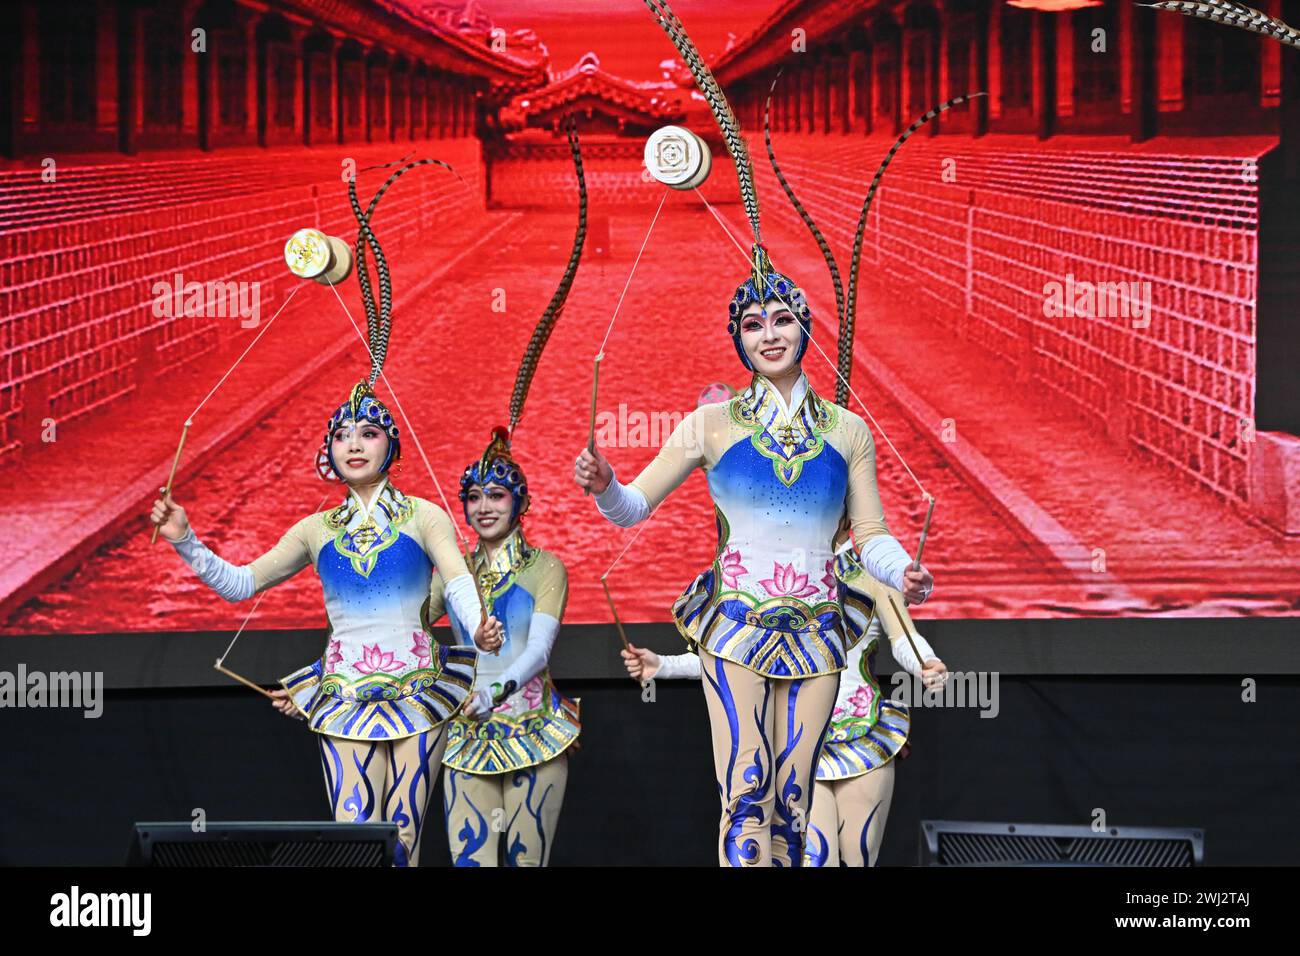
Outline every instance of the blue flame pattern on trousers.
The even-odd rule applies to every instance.
[[[820,779],[816,781],[804,860],[804,866],[839,866],[862,867],[878,865],[882,841],[892,799],[896,763],[891,761],[868,772],[852,777],[832,780]]]
[[[721,809],[718,863],[725,866],[801,866],[819,744],[828,724],[838,680],[837,674],[790,680],[773,679],[706,652],[701,654],[703,683],[711,721]]]
[[[426,815],[427,804],[446,743],[445,722],[433,730],[397,740],[359,741],[317,733],[331,815],[338,822],[392,821],[399,828],[394,864],[401,867],[417,865],[419,841]]]
[[[568,756],[563,754],[534,766],[504,773],[474,774],[444,766],[444,817],[454,865],[468,867],[498,866],[504,860],[504,865],[512,867],[547,866],[567,783]]]

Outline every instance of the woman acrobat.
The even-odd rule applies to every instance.
[[[371,363],[369,379],[358,382],[329,418],[317,464],[347,486],[345,500],[329,510],[309,515],[296,522],[274,547],[247,565],[237,566],[214,554],[195,534],[184,509],[167,492],[154,502],[149,518],[203,582],[229,602],[243,601],[294,576],[310,563],[320,576],[331,633],[321,659],[285,678],[274,702],[281,711],[295,710],[316,734],[332,816],[339,822],[392,821],[399,826],[395,865],[416,866],[427,804],[447,742],[449,721],[470,697],[478,652],[474,646],[430,643],[419,613],[437,576],[448,601],[466,621],[477,622],[472,641],[481,651],[495,652],[503,642],[501,622],[484,615],[475,583],[457,546],[454,526],[445,511],[427,500],[402,493],[390,480],[389,470],[402,454],[397,423],[373,390],[387,353],[391,300],[386,261],[349,184],[360,228],[355,254],[369,322]],[[365,246],[373,250],[379,265],[382,305],[376,310],[365,269]],[[384,186],[411,167],[436,159],[404,165]]]

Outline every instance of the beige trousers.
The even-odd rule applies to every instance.
[[[700,649],[701,675],[710,719],[721,808],[719,864],[723,866],[801,866],[820,743],[828,727],[839,684],[839,673],[793,680],[769,678]]]
[[[362,741],[317,734],[328,797],[334,819],[340,822],[392,822],[398,824],[398,843],[395,859],[395,866],[418,866],[419,840],[429,799],[446,744],[445,722],[432,730],[397,740]]]
[[[561,754],[541,764],[521,770],[489,775],[471,774],[444,768],[444,804],[448,836],[453,866],[498,866],[500,835],[505,832],[505,861],[507,866],[530,867],[547,866],[567,783],[568,754]]]
[[[859,776],[838,780],[816,782],[804,866],[874,866],[878,864],[880,848],[892,799],[894,784],[895,762],[891,760],[884,765]]]

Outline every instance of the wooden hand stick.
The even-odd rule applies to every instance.
[[[924,667],[924,662],[914,641],[908,627],[908,618],[904,617],[902,613],[899,609],[891,593],[887,595],[890,603],[898,619],[919,666]]]
[[[916,555],[913,566],[913,570],[920,570],[921,566],[921,558],[928,534],[936,501],[935,497],[927,494],[929,501],[929,505],[920,538]]]
[[[603,351],[595,357],[593,365],[593,379],[591,397],[589,433],[587,449],[594,457],[595,451],[595,431],[599,366],[603,356]],[[584,495],[590,495],[590,488],[584,488]]]
[[[183,430],[163,494],[164,501],[169,496],[172,489],[179,461],[189,427],[193,424],[188,419],[184,424]],[[151,545],[156,543],[160,526],[155,524],[151,538]]]
[[[625,633],[611,594],[607,584],[606,579],[603,575],[600,580],[613,615],[615,624],[619,635],[625,649],[631,652],[631,647]]]
[[[276,698],[264,688],[233,672],[224,667],[221,659],[217,659],[214,664],[214,668],[268,698],[274,701]]]

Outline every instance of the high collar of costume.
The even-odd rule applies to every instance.
[[[398,523],[410,511],[411,503],[385,476],[377,490],[370,492],[368,502],[354,489],[350,488],[346,500],[330,513],[331,524],[335,527],[351,532],[364,525],[371,524],[381,533],[390,525]]]
[[[787,404],[780,391],[770,380],[761,374],[755,373],[748,388],[738,399],[749,406],[755,417],[767,424],[792,421],[801,411],[805,403],[812,404],[816,397],[805,375],[802,371],[791,391],[791,401]]]
[[[517,526],[505,539],[489,559],[486,545],[480,540],[472,553],[473,569],[476,574],[491,573],[495,581],[499,581],[518,570],[532,554],[534,550],[526,541],[522,526]]]

